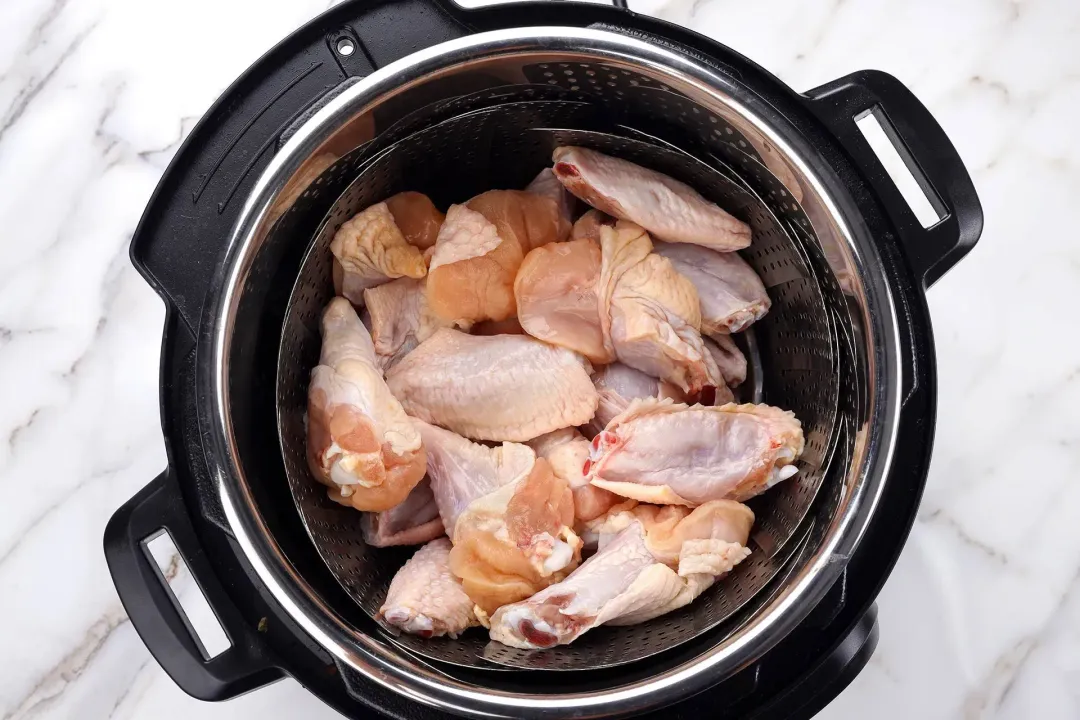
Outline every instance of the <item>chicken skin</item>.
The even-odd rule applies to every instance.
[[[591,377],[598,396],[597,410],[592,419],[586,427],[591,437],[604,430],[610,421],[627,409],[634,400],[647,398],[666,399],[682,402],[686,400],[685,394],[677,387],[619,362],[616,362],[596,370]]]
[[[675,270],[670,261],[653,253],[651,239],[641,227],[631,222],[598,220],[595,231],[599,236],[599,249],[592,239],[593,229],[582,232],[582,238],[532,251],[523,263],[515,287],[521,325],[528,333],[547,342],[578,351],[597,364],[606,364],[616,360],[678,386],[684,393],[694,398],[715,385],[716,377],[699,331],[702,309],[693,283]]]
[[[676,271],[668,260],[653,253],[650,237],[637,225],[619,221],[614,228],[603,226],[601,230],[601,244],[604,261],[599,282],[599,294],[602,308],[606,303],[609,312],[600,319],[616,356],[623,363],[676,385],[689,396],[696,396],[714,383],[699,330],[701,320],[698,294],[692,283]]]
[[[388,198],[385,202],[406,242],[422,251],[426,251],[435,245],[440,228],[445,219],[445,214],[438,210],[427,196],[419,192],[407,191]]]
[[[523,329],[532,336],[582,354],[593,363],[604,364],[614,361],[614,350],[606,344],[600,319],[598,288],[601,266],[601,246],[589,238],[542,246],[529,253],[522,263],[516,278],[514,288],[519,320]]]
[[[414,488],[403,502],[387,510],[376,513],[365,513],[361,521],[361,527],[366,543],[373,547],[386,547],[400,545],[420,545],[443,535],[445,531],[431,487],[430,481],[425,478]]]
[[[593,485],[641,502],[695,506],[712,500],[725,499],[745,501],[797,473],[794,462],[804,449],[804,439],[800,423],[793,414],[767,405],[729,404],[720,407],[690,406],[649,399],[636,401],[594,438],[587,473]]]
[[[427,270],[421,251],[408,243],[398,226],[386,203],[376,203],[343,224],[331,242],[330,248],[334,258],[334,279],[336,292],[358,305],[364,304],[363,291],[400,277],[423,278]]]
[[[579,354],[521,335],[474,336],[443,328],[410,353],[388,373],[387,382],[391,391],[410,415],[476,440],[525,441],[555,430],[588,422],[596,410],[597,397],[589,376],[588,363]]]
[[[569,223],[572,216],[576,199],[562,185],[554,173],[551,167],[542,169],[524,190],[553,200],[557,203],[561,216]]]
[[[568,643],[597,625],[630,625],[640,623],[687,605],[751,553],[746,546],[754,515],[746,506],[730,501],[713,501],[697,508],[641,506],[604,518],[599,551],[561,582],[552,585],[524,601],[502,607],[490,618],[491,639],[518,648],[546,648]]]
[[[438,538],[421,547],[393,578],[379,614],[383,621],[405,632],[427,638],[447,635],[454,639],[466,629],[478,624],[473,609],[474,604],[450,570],[451,542],[445,538]]]
[[[572,194],[606,214],[638,224],[660,239],[668,242],[689,243],[725,252],[750,246],[751,232],[748,226],[702,196],[691,187],[670,177],[627,161],[581,147],[563,146],[553,152],[554,174]]]
[[[427,471],[434,503],[448,535],[453,539],[458,518],[472,502],[495,491],[502,486],[516,482],[528,476],[536,462],[536,453],[526,445],[508,442],[494,448],[470,441],[455,433],[413,418],[413,424],[420,433],[427,453]]]
[[[434,313],[445,321],[461,325],[487,320],[504,320],[515,315],[514,281],[524,256],[535,248],[565,239],[571,227],[554,200],[525,191],[495,190],[481,194],[464,204],[451,207],[441,228],[431,259],[427,282],[428,301]]]
[[[379,368],[386,372],[438,329],[451,326],[430,311],[426,296],[426,286],[422,279],[400,278],[382,285],[364,290],[363,297]]]
[[[607,512],[615,505],[623,502],[624,498],[592,485],[585,476],[583,469],[590,453],[590,443],[576,428],[567,428],[552,432],[530,441],[529,446],[534,449],[538,456],[547,460],[556,476],[566,481],[572,491],[576,521],[592,521]]]
[[[573,495],[566,481],[554,475],[547,461],[539,458],[526,477],[506,485],[470,503],[456,521],[450,558],[450,568],[476,606],[475,612],[483,621],[501,606],[527,598],[547,586],[564,578],[580,562],[581,540],[573,531],[574,517]]]
[[[704,339],[706,347],[726,384],[733,388],[742,384],[746,380],[748,364],[746,358],[730,336],[725,334],[719,334]]]
[[[312,372],[308,393],[308,464],[315,478],[330,488],[330,498],[359,510],[376,511],[388,510],[403,501],[424,476],[426,458],[420,435],[412,425],[401,405],[390,392],[377,365],[374,347],[368,333],[350,303],[343,298],[334,298],[327,307],[322,318],[323,342],[319,364]]]
[[[496,448],[469,441],[453,432],[413,419],[428,451],[428,476],[438,513],[453,545],[446,559],[447,566],[471,601],[482,620],[502,604],[519,600],[566,576],[580,561],[581,542],[573,531],[573,497],[566,481],[555,476],[546,460],[541,459],[526,445],[507,442]]]
[[[762,282],[753,269],[736,253],[720,253],[695,245],[657,242],[654,246],[654,252],[668,259],[677,271],[691,281],[697,290],[701,303],[701,333],[708,335],[742,331],[761,318],[768,312],[771,302]]]

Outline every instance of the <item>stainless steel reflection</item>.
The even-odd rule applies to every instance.
[[[432,47],[382,69],[345,90],[301,127],[260,177],[245,203],[218,274],[201,324],[198,367],[201,427],[226,515],[239,544],[263,583],[290,616],[335,658],[371,681],[418,702],[472,717],[536,718],[562,716],[567,713],[624,715],[664,705],[708,687],[755,660],[786,636],[804,617],[836,579],[859,542],[875,508],[891,460],[901,384],[895,308],[874,247],[858,217],[844,216],[845,192],[820,159],[791,128],[769,119],[769,111],[748,91],[690,59],[628,37],[602,31],[560,27],[520,29],[486,33]],[[252,264],[272,224],[304,190],[315,166],[345,153],[373,132],[372,110],[390,98],[431,92],[437,81],[456,74],[483,72],[515,80],[524,64],[546,59],[598,62],[648,75],[732,123],[777,154],[796,180],[823,251],[849,299],[850,320],[863,341],[854,349],[865,381],[863,415],[853,420],[860,443],[855,443],[850,470],[832,519],[816,527],[804,560],[781,591],[736,633],[679,666],[643,680],[588,692],[537,695],[484,688],[438,673],[352,628],[328,608],[280,551],[258,512],[235,447],[228,376],[235,315]]]

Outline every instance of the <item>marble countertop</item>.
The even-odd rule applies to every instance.
[[[1080,245],[1070,209],[1080,196],[1080,148],[1075,127],[1080,110],[1080,4],[1066,0],[871,1],[631,0],[631,8],[690,26],[746,53],[797,89],[808,89],[857,69],[878,68],[898,76],[925,102],[949,133],[972,172],[986,211],[986,229],[978,248],[928,294],[937,338],[940,401],[936,450],[922,508],[908,544],[879,600],[881,644],[869,665],[821,718],[1078,718],[1080,708],[1080,486],[1069,469],[1080,461],[1080,347],[1075,310],[1080,304]],[[179,11],[139,0],[5,0],[0,8],[0,411],[0,638],[0,718],[331,718],[337,716],[290,679],[225,704],[203,704],[184,695],[152,660],[126,618],[108,577],[100,542],[109,515],[166,465],[158,415],[158,358],[164,306],[129,265],[127,247],[143,207],[181,138],[228,83],[275,41],[325,8],[327,0],[260,0],[196,0],[187,0]],[[182,571],[172,583],[182,596],[192,583]]]

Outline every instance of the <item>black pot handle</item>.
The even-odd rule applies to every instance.
[[[844,690],[867,664],[875,651],[879,637],[876,605],[871,605],[863,615],[859,618],[833,651],[790,686],[774,696],[764,705],[750,713],[751,720],[791,720],[795,718],[813,718]]]
[[[131,622],[154,657],[181,689],[199,699],[212,701],[228,699],[279,679],[283,676],[257,635],[257,630],[245,623],[210,566],[196,535],[176,484],[166,471],[134,496],[113,515],[105,530],[104,543],[106,558],[117,591]],[[164,531],[168,532],[229,638],[231,647],[210,659],[146,547],[146,542]]]
[[[807,93],[810,109],[830,129],[874,188],[896,228],[911,265],[928,288],[968,253],[980,236],[983,225],[983,212],[970,176],[952,143],[924,105],[897,79],[881,71],[860,71],[829,83]],[[928,228],[921,225],[854,121],[869,111],[876,111],[884,129],[941,217],[940,221]]]

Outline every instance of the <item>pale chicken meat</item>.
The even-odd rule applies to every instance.
[[[609,518],[622,516],[627,512],[640,505],[638,501],[617,496],[619,501],[610,507],[607,512],[591,520],[579,522],[575,529],[582,541],[583,554],[591,555],[598,550],[601,538],[610,539],[611,535],[626,527],[629,523],[623,523],[614,531],[615,526]],[[650,507],[668,507],[686,509],[686,506],[647,506]]]
[[[804,449],[803,431],[793,413],[766,405],[730,404],[718,407],[693,406],[649,399],[636,401],[594,438],[587,473],[593,485],[641,502],[695,506],[712,500],[727,499],[743,501],[796,474],[795,461]]]
[[[694,285],[675,270],[669,261],[653,253],[650,237],[636,224],[619,221],[614,228],[603,226],[601,232],[603,262],[598,291],[601,307],[607,307],[607,313],[601,316],[606,338],[618,359],[623,363],[670,382],[694,398],[714,383],[700,331],[700,302]]]
[[[701,404],[718,406],[733,402],[735,398],[733,391],[726,383],[713,353],[709,348],[708,338],[703,337],[703,357],[709,386],[695,399]]]
[[[599,235],[599,247],[592,237],[594,229],[583,231],[581,238],[535,250],[524,260],[515,285],[520,321],[526,332],[549,343],[580,352],[596,364],[606,364],[616,360],[668,381],[696,399],[715,385],[715,378],[700,332],[700,300],[692,283],[677,272],[668,260],[653,253],[651,239],[639,225],[617,220],[613,226],[598,218],[595,233]]]
[[[523,601],[500,608],[490,619],[490,638],[504,644],[524,649],[547,648],[569,643],[598,625],[631,625],[641,623],[687,605],[750,554],[747,544],[754,513],[741,504],[728,501],[714,501],[695,508],[640,506],[604,519],[606,524],[598,552],[565,579]]]
[[[391,393],[378,366],[371,338],[350,303],[343,298],[336,298],[327,305],[322,318],[322,345],[319,363],[312,372],[308,391],[307,450],[309,467],[317,480],[329,487],[331,499],[359,510],[376,511],[387,510],[404,501],[425,474],[426,458],[419,432],[413,427],[402,406]]]
[[[601,315],[607,311],[601,304],[598,292],[602,263],[600,240],[600,224],[614,225],[616,221],[595,210],[589,210],[573,226],[569,241],[537,248],[526,256],[519,270],[514,286],[519,322],[527,333],[544,341],[579,352],[595,364],[602,365],[615,361],[614,349],[605,337]]]
[[[730,387],[738,387],[746,380],[747,372],[747,361],[745,356],[730,336],[725,334],[717,334],[717,335],[705,338],[705,344],[725,383]]]
[[[429,480],[425,478],[414,488],[403,502],[385,511],[374,513],[365,513],[361,521],[361,529],[366,543],[373,547],[385,547],[401,545],[420,545],[443,535],[445,531]]]
[[[686,400],[685,394],[677,387],[619,362],[616,362],[596,370],[591,377],[598,396],[597,411],[586,427],[591,437],[605,429],[611,420],[626,410],[634,400],[647,398],[666,399],[682,402]]]
[[[542,169],[524,190],[551,199],[557,203],[561,215],[568,223],[571,219],[576,200],[563,186],[554,173],[551,167]]]
[[[448,212],[430,259],[427,283],[428,294],[435,299],[439,314],[448,322],[466,324],[493,318],[504,319],[513,315],[513,303],[506,290],[504,280],[516,270],[524,256],[517,242],[504,242],[496,226],[480,213],[464,205],[452,205]]]
[[[440,228],[445,219],[445,214],[438,210],[429,198],[422,193],[407,191],[395,195],[385,200],[387,206],[406,242],[422,251],[427,251],[435,245]]]
[[[697,290],[701,305],[701,333],[708,335],[742,331],[761,318],[768,312],[771,302],[762,282],[754,270],[736,252],[722,253],[695,245],[657,242],[654,246],[654,252],[668,259],[677,271],[691,281]]]
[[[334,258],[334,281],[336,292],[358,305],[363,304],[363,291],[400,277],[423,278],[427,270],[421,251],[406,241],[386,203],[376,203],[343,224],[332,239],[330,248]]]
[[[427,283],[428,300],[434,313],[446,321],[460,324],[490,320],[502,320],[515,316],[514,281],[524,256],[536,247],[564,240],[570,231],[569,221],[562,215],[557,203],[549,198],[523,191],[496,190],[484,193],[461,205],[452,206],[440,230],[431,260]]]
[[[614,506],[624,501],[622,497],[596,487],[591,484],[584,474],[584,466],[590,455],[590,442],[576,428],[563,428],[530,441],[528,445],[534,449],[538,456],[547,460],[556,476],[566,481],[573,494],[575,518],[579,523],[593,520],[607,512]]]
[[[452,432],[414,419],[428,452],[428,475],[438,511],[454,547],[450,555],[450,566],[483,618],[502,604],[519,600],[564,577],[580,560],[580,541],[572,529],[574,518],[573,497],[567,481],[552,474],[550,465],[526,445],[507,442],[496,448],[469,441]]]
[[[616,221],[615,219],[595,209],[591,209],[583,214],[572,226],[570,237],[571,240],[579,240],[588,239],[598,243],[600,242],[600,230],[603,225],[614,226]]]
[[[531,251],[522,262],[514,286],[519,321],[524,330],[534,337],[579,352],[594,363],[602,364],[614,361],[614,351],[606,345],[600,318],[600,305],[597,291],[601,267],[601,249],[599,243],[589,238],[547,245]]]
[[[607,513],[586,524],[586,530],[597,539],[600,547],[636,520],[646,528],[648,548],[656,559],[674,567],[679,563],[681,550],[687,541],[718,540],[738,543],[745,546],[754,521],[754,514],[745,504],[731,500],[714,500],[692,509],[685,506],[645,504],[630,502],[613,508]]]
[[[593,207],[613,217],[634,222],[664,241],[695,244],[721,251],[737,250],[750,246],[751,234],[749,226],[706,199],[691,187],[670,177],[627,161],[581,147],[564,146],[556,149],[553,155],[555,175],[570,192]]]
[[[451,326],[430,311],[426,296],[426,286],[422,279],[400,278],[376,287],[367,289],[363,293],[365,308],[379,367],[385,372],[440,328]]]
[[[576,353],[521,335],[472,336],[455,330],[440,329],[390,370],[386,379],[391,391],[410,415],[476,440],[525,441],[555,430],[588,422],[597,407],[597,396],[589,377],[589,363]]]
[[[545,587],[566,577],[580,562],[581,541],[572,529],[574,522],[574,505],[572,493],[566,481],[554,475],[548,462],[538,458],[528,475],[472,502],[459,517],[455,526],[450,562],[451,571],[461,580],[463,588],[476,605],[475,611],[482,621],[501,606],[527,598]]]
[[[426,452],[428,478],[437,513],[441,519],[447,534],[453,539],[457,519],[473,501],[491,493],[504,485],[511,484],[528,476],[536,462],[536,453],[526,445],[507,442],[495,448],[473,442],[455,433],[413,418],[412,423],[420,433]]]
[[[447,635],[454,638],[470,627],[477,625],[477,619],[473,611],[474,604],[450,569],[451,542],[445,538],[438,538],[421,547],[392,579],[384,602],[378,613],[384,622],[402,631],[427,638]]]

